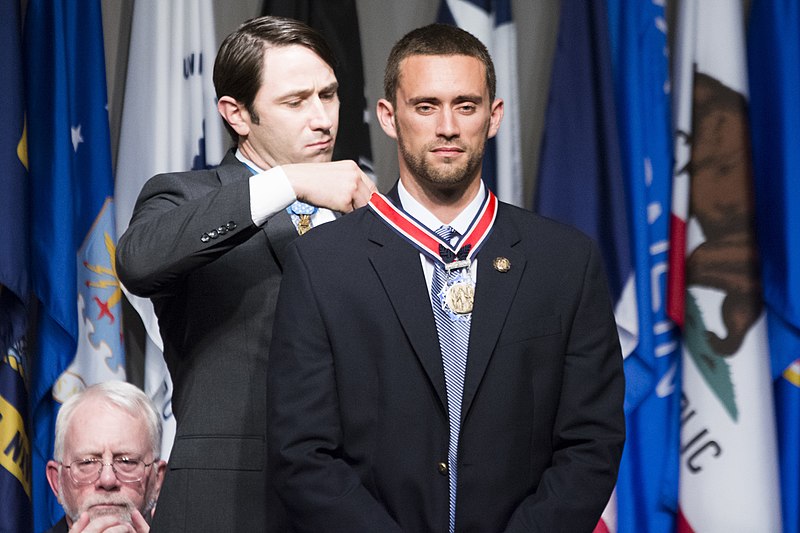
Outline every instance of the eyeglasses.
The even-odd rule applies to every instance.
[[[140,481],[144,478],[146,469],[158,460],[156,459],[149,463],[124,457],[114,458],[112,463],[104,463],[102,460],[93,458],[77,460],[67,465],[61,463],[63,467],[68,469],[70,477],[76,484],[82,485],[95,483],[100,478],[102,470],[104,466],[111,466],[116,477],[120,482],[127,483],[134,483]]]

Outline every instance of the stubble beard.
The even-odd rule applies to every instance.
[[[472,182],[472,178],[479,174],[485,150],[485,144],[470,154],[466,161],[462,163],[449,163],[439,166],[434,166],[424,159],[432,150],[442,145],[457,146],[463,149],[463,145],[457,141],[446,142],[437,141],[426,144],[418,153],[411,153],[404,141],[399,124],[397,128],[397,140],[400,154],[407,168],[420,185],[428,189],[427,185],[432,186],[432,191],[443,192],[449,192],[462,189]]]

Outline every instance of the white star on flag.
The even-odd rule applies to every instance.
[[[71,138],[73,146],[74,152],[77,152],[78,147],[79,143],[85,142],[81,134],[81,126],[80,124],[71,128]]]

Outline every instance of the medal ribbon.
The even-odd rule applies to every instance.
[[[490,233],[497,213],[498,201],[495,195],[487,188],[487,194],[478,212],[465,233],[453,247],[412,217],[398,208],[386,197],[379,193],[373,193],[368,205],[385,223],[409,243],[434,261],[442,263],[447,270],[469,266]]]

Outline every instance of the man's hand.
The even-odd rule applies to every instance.
[[[374,183],[358,166],[354,161],[348,160],[325,163],[309,163],[289,164],[281,166],[287,177],[299,200],[318,206],[345,213],[366,205],[372,195],[377,189]]]
[[[131,523],[123,521],[118,516],[110,515],[101,516],[91,520],[88,512],[83,512],[79,518],[72,526],[69,530],[69,533],[147,533],[151,530],[149,525],[138,510],[134,509],[131,513]]]

